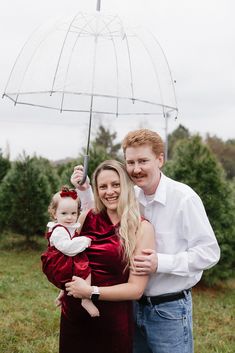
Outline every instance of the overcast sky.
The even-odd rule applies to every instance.
[[[156,37],[160,43],[168,60],[173,77],[176,82],[175,86],[179,112],[178,120],[170,119],[167,131],[171,132],[181,124],[189,129],[191,133],[200,133],[203,137],[207,132],[223,139],[235,138],[235,23],[234,19],[235,5],[234,0],[101,0],[101,10],[109,13],[118,14],[124,21],[132,26],[139,24],[149,29]],[[3,151],[10,145],[11,160],[15,158],[24,150],[29,154],[35,153],[53,160],[69,157],[75,157],[86,143],[87,123],[84,119],[79,119],[68,113],[59,114],[45,109],[15,106],[6,98],[0,100],[0,147]],[[10,0],[0,2],[0,92],[3,93],[10,71],[21,48],[29,36],[38,26],[55,17],[75,14],[79,11],[94,12],[96,8],[96,0],[42,0],[38,1],[26,0]],[[119,142],[130,129],[146,126],[156,130],[165,138],[165,123],[163,118],[158,118],[118,120],[103,118],[102,123],[109,127],[112,131],[117,131]]]

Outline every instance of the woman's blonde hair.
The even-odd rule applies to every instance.
[[[124,257],[127,262],[127,266],[132,264],[132,260],[134,251],[136,246],[137,237],[137,233],[139,230],[141,218],[138,203],[135,196],[134,186],[132,182],[127,173],[123,164],[115,160],[106,160],[98,166],[93,174],[93,180],[92,180],[95,202],[95,212],[101,212],[107,209],[102,202],[99,197],[98,191],[97,180],[100,173],[104,170],[110,170],[115,171],[118,175],[120,179],[120,194],[118,202],[117,213],[120,220],[120,224],[119,233],[124,251]]]
[[[78,216],[79,216],[81,208],[81,203],[79,198],[75,190],[76,189],[71,189],[67,186],[65,185],[63,186],[62,186],[60,191],[53,195],[53,196],[49,205],[48,210],[49,215],[52,220],[55,220],[55,214],[58,207],[58,205],[62,197],[61,194],[61,192],[63,196],[63,193],[68,193],[68,196],[66,197],[72,197],[69,195],[77,195],[76,199],[77,203],[77,208]]]

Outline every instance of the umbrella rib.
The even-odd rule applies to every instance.
[[[82,18],[83,17],[87,24],[90,29],[91,32],[87,31],[89,32],[86,33],[95,35],[95,29],[92,27],[91,22],[93,22],[93,18],[90,19],[90,21],[87,19],[83,13],[81,13]]]
[[[91,24],[93,20],[93,18],[88,19],[84,14],[84,13],[81,12],[80,14],[82,18],[83,18],[86,23],[82,28],[84,32],[85,35],[86,34],[90,36],[91,34],[94,35],[95,33],[94,29],[92,28]],[[81,28],[82,27],[79,27],[76,23],[75,21],[75,24],[72,24],[72,28],[78,29],[80,32]],[[89,30],[85,31],[84,30],[85,27],[86,29],[86,26],[90,28],[90,32]]]
[[[86,154],[88,157],[89,151],[90,140],[91,126],[93,111],[93,107],[94,89],[95,76],[96,66],[96,59],[97,49],[98,39],[98,35],[96,35],[94,39],[94,44],[95,44],[94,48],[93,61],[92,78],[91,95],[90,108],[89,115],[89,119],[88,136]],[[96,27],[98,27],[98,19],[96,16]]]
[[[88,25],[89,25],[89,24],[88,20],[87,23],[83,26],[85,27],[81,28],[80,33],[78,33],[72,49],[70,55],[65,76],[64,83],[63,91],[61,101],[61,107],[60,111],[62,112],[63,108],[64,97],[66,84],[69,70],[72,58],[74,51],[75,48],[82,32],[84,28]]]
[[[20,101],[15,102],[15,100],[11,97],[9,97],[6,93],[5,96],[11,100],[16,104],[21,105],[25,105],[30,106],[37,107],[54,110],[59,111],[59,109],[54,107],[31,103],[25,102],[18,102]],[[161,113],[155,112],[136,112],[132,113],[126,112],[128,113],[119,113],[119,117],[122,116],[135,116],[140,115],[140,116],[144,115],[149,116],[154,115],[161,115]],[[84,113],[88,113],[88,111],[86,110],[66,109],[62,110],[65,112]],[[93,111],[94,114],[114,115],[116,115],[116,113],[115,112],[101,111]],[[167,107],[172,109],[169,111],[174,111],[176,110],[175,107]]]
[[[140,42],[148,54],[151,61],[152,65],[156,78],[160,94],[162,110],[163,110],[163,115],[165,118],[165,113],[164,106],[165,108],[162,92],[161,87],[159,81],[160,83],[158,72],[155,64],[151,54],[149,50],[142,39],[138,36],[136,34],[136,37]]]
[[[163,106],[162,104],[150,101],[137,98],[119,96],[118,99],[130,100],[133,101],[133,99],[137,102],[145,103],[151,105],[162,107]],[[91,96],[91,93],[77,92],[65,91],[66,94],[70,94],[87,96]],[[118,97],[116,96],[111,95],[99,94],[93,93],[93,96],[96,97],[112,98],[116,99]],[[40,91],[35,92],[27,92],[21,93],[22,96],[28,94],[41,94],[39,93],[46,94],[50,94],[51,91]],[[12,100],[14,102],[18,104],[22,103],[15,100],[10,96],[18,94],[13,92],[9,93],[10,92],[6,93],[5,92],[5,96]],[[164,107],[168,109],[177,111],[177,108],[168,105],[164,105]],[[53,93],[62,93],[62,91],[53,91]],[[37,104],[32,104],[36,106],[42,106]],[[88,112],[88,110],[83,110],[84,112]],[[56,110],[60,110],[59,108],[55,108]],[[32,105],[30,102],[28,105]],[[67,111],[64,108],[63,111]],[[76,111],[78,110],[74,110],[72,111]],[[25,103],[23,104],[28,104],[26,103]],[[137,114],[135,113],[134,113],[132,114]]]
[[[104,34],[99,33],[99,37],[108,38],[115,37],[120,38],[120,31],[113,30],[112,32],[111,29],[109,33],[102,33]],[[83,33],[84,37],[89,36],[90,38],[91,34],[92,33],[87,32],[85,32]],[[72,33],[76,33],[78,32],[74,30],[69,31]],[[128,33],[128,37],[135,37],[135,35],[129,35]],[[92,35],[95,35],[93,32]],[[79,27],[78,29],[80,29]]]
[[[85,30],[84,29],[85,26],[81,27],[83,26],[79,27],[73,26],[73,29],[70,30],[70,33],[74,33],[78,34],[76,33],[81,33],[81,32],[83,29],[83,33],[82,34],[85,36],[83,37],[87,36],[90,37],[90,36],[95,34]]]
[[[80,13],[79,13],[75,15],[70,23],[63,41],[59,56],[57,63],[55,72],[52,84],[51,92],[51,96],[52,95],[54,88],[55,82],[59,67],[62,55],[65,45],[67,39],[70,32],[70,28],[71,28],[73,23],[77,17]]]
[[[21,93],[20,94],[21,88],[22,86],[27,72],[29,68],[36,53],[39,49],[42,44],[52,32],[52,30],[45,34],[45,35],[39,43],[39,44],[34,50],[30,58],[22,76],[22,78],[20,82],[19,86],[15,103],[17,103],[18,98]],[[31,35],[29,39],[25,44],[25,45],[22,49],[16,61],[14,66],[15,66],[17,62],[20,57],[20,56],[23,51],[23,50],[29,41],[32,37]],[[32,35],[37,31],[38,30],[34,31]],[[12,70],[13,72],[13,69]]]
[[[169,63],[165,54],[162,47],[161,46],[157,39],[153,34],[152,32],[148,31],[152,37],[159,47],[162,53],[167,65],[168,70],[170,75],[171,83],[173,89],[173,93],[175,102],[176,108],[175,110],[178,115],[177,102],[175,88],[173,79]],[[176,120],[177,118],[177,114],[175,118]]]
[[[132,65],[131,60],[130,49],[129,42],[127,37],[126,32],[124,32],[125,34],[125,38],[127,49],[128,54],[129,66],[130,73],[131,83],[130,81],[132,95],[133,101],[134,103],[134,83],[133,78]]]
[[[87,23],[88,25],[89,23],[90,31],[87,30],[86,32],[84,29],[84,34],[89,35],[94,34],[94,31],[90,25],[89,21],[90,22],[92,22],[92,17],[88,22],[88,20],[84,15],[82,12],[78,12],[75,17],[75,18],[77,22],[79,15],[86,23],[86,25],[84,26],[80,26],[76,25],[76,22],[71,25],[70,33],[76,33],[78,32],[72,29],[78,29],[80,32],[81,28],[82,28],[86,27]]]
[[[90,29],[90,32],[89,30],[85,31],[84,32],[84,33],[89,35],[93,34],[94,36],[95,32],[93,28],[92,29],[91,22],[93,21],[93,17],[92,19],[91,17],[89,21],[84,14],[84,13],[81,12],[80,15],[81,15],[81,19],[82,17]],[[80,25],[79,27],[76,23],[74,24],[72,24],[72,28],[77,29],[80,31],[81,29]],[[87,26],[83,26],[82,28],[86,27]]]
[[[107,29],[109,25],[117,18],[120,18],[116,15],[112,17],[111,17],[110,21],[106,23],[104,23],[104,25],[104,27],[100,29],[100,30],[97,34],[99,37],[100,35],[106,26]],[[104,19],[103,21],[104,22]]]
[[[11,79],[12,74],[18,61],[18,60],[23,52],[23,51],[26,46],[30,41],[33,36],[38,30],[40,27],[40,26],[34,31],[33,31],[24,44],[19,53],[18,56],[17,56],[12,68],[8,79],[6,84],[4,92],[2,97],[4,97],[8,86]]]
[[[110,34],[111,39],[113,46],[115,56],[116,68],[116,81],[117,79],[116,88],[116,93],[117,97],[116,100],[116,117],[118,116],[119,110],[119,97],[118,99],[119,93],[119,77],[118,60],[116,46],[110,30],[107,23],[104,22],[105,26]]]

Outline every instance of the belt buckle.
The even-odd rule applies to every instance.
[[[152,303],[151,302],[151,298],[148,296],[143,295],[138,301],[140,304],[147,305],[151,305]]]

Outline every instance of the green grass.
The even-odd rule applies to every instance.
[[[54,300],[58,291],[57,289],[50,285],[41,271],[40,256],[41,252],[40,248],[36,250],[27,249],[24,242],[18,242],[19,250],[4,250],[0,250],[0,353],[54,353],[58,352],[59,310],[54,307]],[[14,239],[10,244],[15,246]]]
[[[16,237],[8,235],[8,239],[4,238],[0,238],[0,348],[0,353],[58,353],[59,319],[59,310],[55,308],[54,303],[58,290],[48,283],[41,271],[40,255],[45,245],[45,241],[41,239],[31,243],[31,248],[29,249],[20,236]],[[210,289],[198,287],[193,290],[194,314],[194,325],[195,353],[231,353],[235,352],[235,346],[234,329],[235,325],[234,318],[234,312],[235,296],[234,298],[235,281],[231,281],[215,288]]]
[[[232,280],[215,288],[196,287],[193,291],[194,315],[193,314],[194,322],[195,353],[235,353],[235,336],[234,332],[235,326],[235,281]]]

